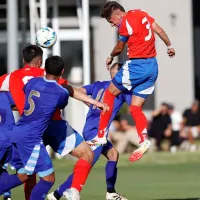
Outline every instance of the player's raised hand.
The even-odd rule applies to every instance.
[[[112,64],[113,59],[114,58],[109,56],[106,61],[107,70],[109,71],[110,67],[111,63]]]
[[[94,105],[103,111],[104,114],[106,112],[109,111],[109,109],[110,109],[108,105],[100,102],[98,102]]]
[[[175,49],[173,48],[168,48],[168,51],[167,52],[170,58],[173,58],[175,55]]]

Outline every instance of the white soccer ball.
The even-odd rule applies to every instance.
[[[56,43],[57,39],[57,35],[56,33],[52,28],[48,27],[43,27],[45,28],[42,28],[39,30],[38,31],[36,34],[36,44],[40,46],[40,47],[47,48],[51,47]]]

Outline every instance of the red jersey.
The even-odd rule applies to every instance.
[[[146,13],[145,11],[141,10],[130,10],[123,18],[121,24],[119,28],[119,40],[127,43],[128,48],[128,52],[129,58],[151,58],[156,56],[155,39],[154,32],[152,28],[152,24],[155,20]]]
[[[33,67],[26,65],[26,66],[9,74],[4,75],[0,77],[0,89],[3,90],[10,91],[13,99],[20,114],[21,115],[22,115],[25,101],[24,86],[30,79],[35,77],[44,76],[45,72],[44,69]],[[56,111],[54,118],[58,120],[61,119],[60,111]],[[67,83],[67,81],[63,79],[59,79],[59,84]]]

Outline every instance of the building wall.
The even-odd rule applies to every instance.
[[[178,109],[181,110],[190,105],[193,100],[194,96],[194,88],[193,55],[193,49],[192,14],[192,0],[161,0],[136,0],[132,1],[132,5],[130,0],[120,0],[119,2],[124,6],[126,10],[138,8],[143,9],[156,19],[157,23],[162,26],[169,36],[176,51],[176,57],[172,59],[168,57],[166,52],[166,48],[164,44],[161,40],[157,38],[156,46],[157,46],[159,69],[159,77],[156,86],[156,90],[155,97],[157,106],[163,101],[169,101],[175,104]]]
[[[112,28],[111,27],[106,21],[106,20],[99,17],[92,17],[91,22],[91,26],[93,27],[93,31],[94,39],[93,37],[94,43],[94,55],[95,75],[95,80],[102,81],[111,79],[110,78],[108,70],[107,72],[106,64],[106,60],[113,48],[116,43],[117,38],[117,34],[116,29]]]

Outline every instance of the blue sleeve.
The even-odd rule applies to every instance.
[[[58,108],[60,109],[64,109],[67,105],[68,104],[69,92],[65,89],[63,89],[63,91],[60,96],[60,98],[58,104]]]
[[[129,37],[124,36],[120,35],[119,34],[118,40],[122,42],[126,42],[125,43],[127,42]]]
[[[88,85],[82,87],[86,90],[86,94],[88,95],[92,95],[93,91],[94,91],[95,83]]]

